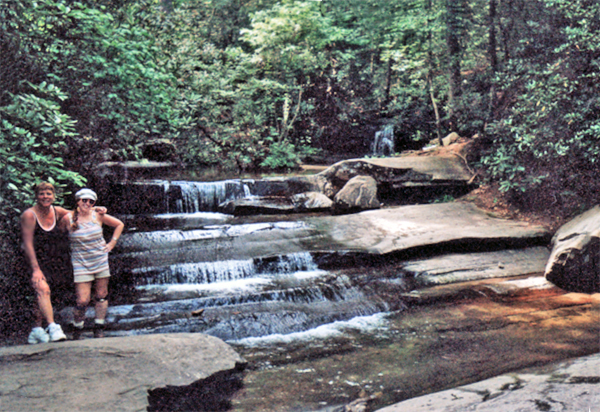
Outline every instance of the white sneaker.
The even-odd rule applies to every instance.
[[[49,338],[51,342],[55,342],[65,340],[67,339],[67,337],[64,333],[60,325],[54,323],[49,325],[47,329],[49,336]]]
[[[50,338],[49,334],[41,327],[34,327],[28,337],[28,343],[31,344],[45,343],[49,342]]]

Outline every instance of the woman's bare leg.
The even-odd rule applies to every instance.
[[[108,288],[109,278],[107,277],[105,278],[101,278],[96,280],[95,285],[95,319],[98,320],[104,321],[106,317],[108,305],[107,294],[108,296]]]
[[[88,305],[90,301],[91,293],[92,282],[84,282],[75,284],[76,290],[76,307],[74,311],[74,322],[79,323],[85,320],[85,312]]]

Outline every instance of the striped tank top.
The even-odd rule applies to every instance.
[[[78,229],[69,232],[69,237],[71,248],[71,255],[74,275],[89,275],[98,273],[109,269],[108,262],[108,254],[105,249],[106,243],[104,238],[101,224],[97,220],[96,213],[92,211],[92,221],[83,223],[78,222]],[[71,225],[74,216],[70,215]]]

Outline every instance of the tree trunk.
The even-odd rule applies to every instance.
[[[427,5],[427,19],[428,35],[427,33],[428,41],[427,63],[428,69],[427,82],[428,84],[430,95],[431,100],[434,111],[436,122],[436,134],[439,141],[440,146],[443,146],[442,136],[441,129],[441,121],[435,97],[432,80],[434,75],[433,59],[432,42],[432,35],[431,24],[429,19],[431,15],[432,11],[432,0],[428,0]]]
[[[491,69],[491,76],[489,98],[488,120],[492,120],[495,108],[496,91],[495,90],[495,76],[498,64],[496,47],[497,49],[496,34],[496,0],[489,0],[489,19],[488,23],[489,33],[488,52]]]
[[[489,20],[488,24],[489,34],[489,41],[488,45],[489,49],[488,51],[492,72],[496,74],[498,62],[497,57],[496,24],[496,0],[489,0]]]
[[[449,83],[450,87],[448,99],[449,117],[449,121],[451,130],[456,129],[458,114],[456,108],[457,103],[462,93],[461,86],[461,49],[459,37],[459,33],[461,26],[460,22],[461,18],[459,11],[462,5],[462,1],[455,3],[451,0],[447,0],[446,7],[446,41],[448,50],[449,68]]]

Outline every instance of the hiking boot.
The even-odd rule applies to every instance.
[[[51,343],[52,342],[62,341],[67,339],[67,337],[62,330],[61,326],[55,323],[49,325],[47,329]]]
[[[96,323],[94,326],[94,331],[93,329],[94,337],[95,338],[101,338],[105,337],[105,331],[106,325],[104,324],[100,324]]]
[[[80,326],[73,323],[69,324],[69,329],[72,335],[72,339],[75,340],[81,340],[83,334],[84,328],[83,321]]]
[[[31,344],[45,343],[49,342],[50,338],[50,337],[46,331],[41,327],[34,327],[28,337],[28,343]]]

